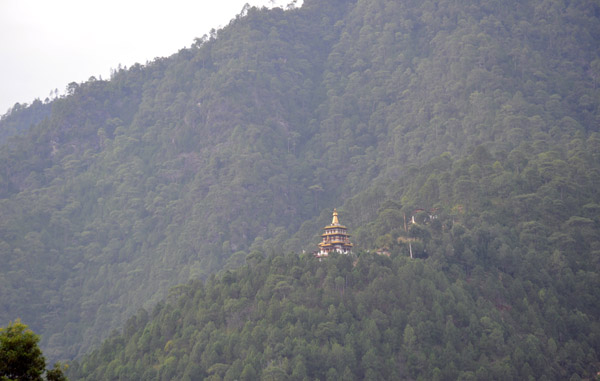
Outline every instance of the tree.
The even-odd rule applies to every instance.
[[[42,375],[45,371],[46,362],[41,350],[38,346],[39,337],[18,319],[14,322],[12,322],[5,328],[0,328],[0,381],[19,380],[43,380]],[[58,364],[56,364],[52,370],[48,370],[47,375],[48,380],[56,381],[67,380]]]
[[[14,323],[11,323],[5,328],[0,329],[0,380],[40,380],[46,364],[45,359],[37,344],[40,337],[36,335],[17,319]]]
[[[68,381],[67,377],[64,374],[59,363],[55,363],[53,369],[51,369],[47,370],[46,375],[46,377],[47,381]]]

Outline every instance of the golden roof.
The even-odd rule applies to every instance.
[[[339,223],[339,222],[337,210],[334,208],[332,220],[331,224],[325,227],[324,229],[337,228],[345,229],[347,228]]]
[[[338,214],[336,209],[334,208],[332,221],[331,225],[339,225]]]

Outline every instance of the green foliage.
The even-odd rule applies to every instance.
[[[67,97],[14,110],[0,122],[0,130],[22,131],[0,147],[0,322],[23,316],[41,336],[45,355],[52,359],[72,359],[96,346],[141,307],[149,310],[166,297],[153,314],[141,312],[124,326],[124,336],[98,355],[85,375],[100,372],[107,378],[125,377],[135,369],[139,378],[257,378],[267,371],[269,377],[364,379],[409,378],[469,379],[590,376],[598,359],[597,306],[598,266],[600,114],[598,4],[590,0],[551,3],[535,0],[505,2],[397,1],[388,0],[328,1],[305,0],[301,9],[247,9],[227,26],[172,56],[114,72],[111,79],[69,84]],[[265,265],[261,253],[313,251],[332,208],[339,207],[359,249],[390,253],[391,259],[364,256],[355,267],[341,259],[313,267],[271,259],[263,277],[238,284],[239,272],[225,273],[220,281],[209,277],[220,269],[232,270],[244,263],[259,270]],[[396,311],[369,300],[388,300],[388,294],[358,292],[372,284],[388,291],[394,273],[416,289],[400,295]],[[237,353],[218,319],[227,317],[228,329],[239,333],[253,308],[259,311],[247,351]],[[191,315],[176,307],[168,315],[164,308],[193,294],[196,304],[208,297],[225,303],[221,306],[208,303]],[[305,340],[285,344],[285,328],[291,320]],[[446,287],[454,289],[454,308],[435,298]],[[184,346],[177,336],[185,326],[198,334]],[[169,288],[196,279],[208,280],[204,288],[187,287]],[[341,307],[337,299],[349,293],[359,302]],[[308,294],[290,304],[300,284]],[[412,252],[416,263],[400,262]],[[420,274],[417,282],[403,271]],[[122,349],[125,357],[110,357]]]
[[[52,370],[45,370],[46,362],[41,350],[38,347],[39,336],[35,335],[29,328],[18,319],[14,322],[9,323],[7,327],[0,329],[0,380],[4,381],[19,380],[32,380],[43,380],[42,375],[46,371],[46,380],[51,381],[67,381],[60,364],[56,364]]]
[[[68,368],[65,366],[61,366],[61,364],[56,362],[53,368],[46,371],[46,380],[49,381],[68,381],[68,379],[65,375],[65,373]]]
[[[109,339],[98,349],[71,367],[72,377],[79,379],[105,379],[114,377],[114,364],[129,364],[128,377],[140,379],[148,368],[156,369],[158,374],[177,379],[187,376],[191,378],[264,379],[343,379],[473,378],[476,373],[489,378],[527,378],[529,374],[552,379],[568,378],[574,368],[582,378],[595,375],[600,327],[594,310],[575,310],[569,301],[557,299],[561,286],[548,286],[536,293],[534,282],[492,270],[474,269],[470,275],[460,271],[448,272],[435,260],[409,260],[403,255],[384,256],[362,253],[356,258],[344,255],[333,255],[321,262],[309,256],[273,255],[203,282],[188,283],[180,296],[156,307],[149,322],[139,317],[147,315],[143,310],[129,321],[125,332]],[[575,327],[555,330],[549,328],[558,322]],[[291,286],[284,294],[279,291],[282,281]],[[585,291],[593,296],[595,284]]]
[[[5,380],[42,380],[42,376],[45,366],[45,360],[38,346],[39,337],[18,320],[5,327],[0,329],[0,379]]]
[[[16,103],[8,112],[0,117],[0,145],[4,144],[11,137],[16,135],[23,134],[30,128],[36,125],[50,115],[51,111],[51,104],[48,99],[43,103],[38,99],[37,99],[29,105]]]

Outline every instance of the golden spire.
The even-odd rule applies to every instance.
[[[336,209],[334,208],[332,221],[332,225],[339,225],[338,214]]]

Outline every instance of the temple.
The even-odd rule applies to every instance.
[[[347,228],[339,223],[338,214],[336,208],[334,210],[331,224],[324,228],[324,234],[322,234],[322,242],[318,244],[320,250],[314,254],[319,258],[326,257],[332,252],[335,251],[342,254],[350,254],[353,246],[349,239],[350,235],[347,232]]]

